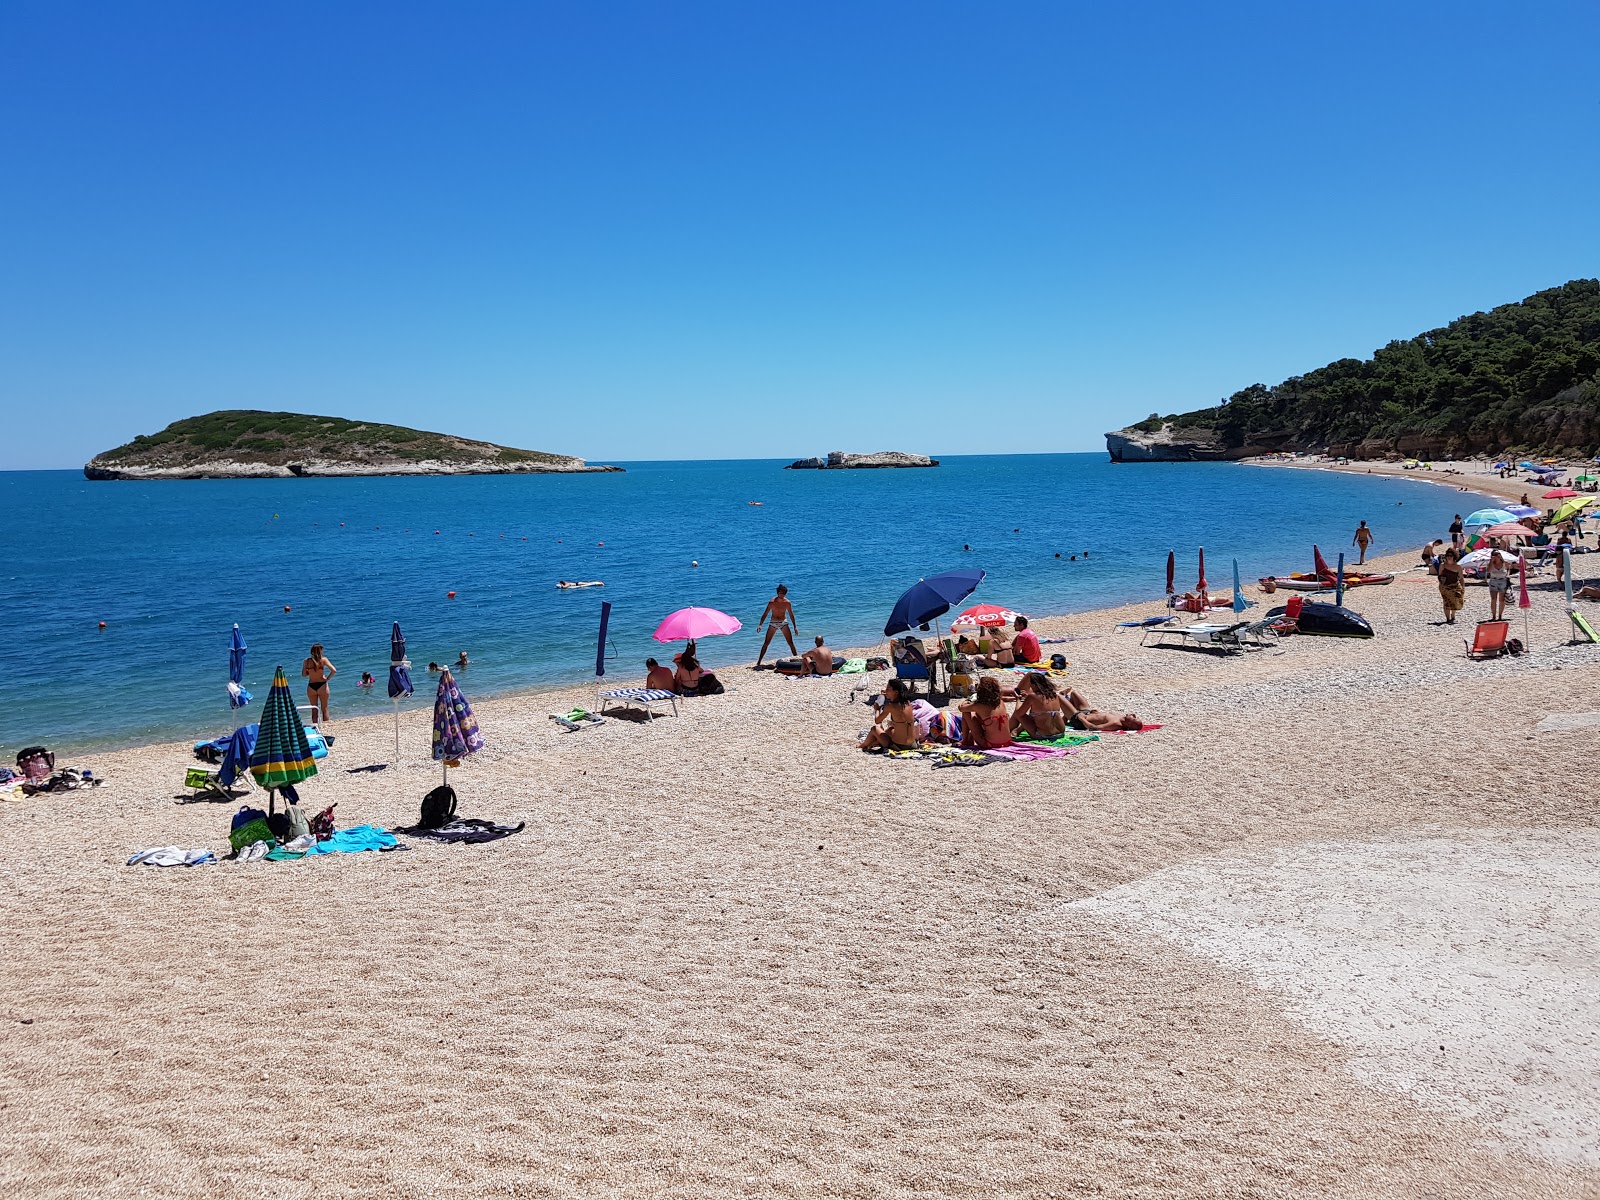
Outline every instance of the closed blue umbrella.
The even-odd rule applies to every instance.
[[[605,671],[606,645],[610,613],[612,606],[610,602],[602,601],[599,627],[596,664],[596,678],[604,677]]]
[[[890,637],[925,623],[945,613],[972,593],[986,576],[982,569],[966,569],[947,572],[921,579],[899,598],[884,629],[885,635]]]
[[[1233,612],[1242,613],[1248,606],[1248,602],[1245,598],[1242,588],[1240,572],[1238,562],[1234,558],[1233,563],[1234,587],[1232,606]]]
[[[391,663],[387,688],[388,694],[394,704],[395,728],[395,758],[397,763],[399,756],[399,702],[403,697],[412,695],[414,690],[408,671],[409,662],[406,657],[406,642],[398,622],[393,622],[391,637]]]
[[[252,694],[243,688],[243,676],[247,647],[237,622],[232,628],[231,643],[229,653],[229,683],[228,690],[231,709],[243,708],[253,699]]]
[[[1344,562],[1346,557],[1341,552],[1338,559],[1335,594],[1335,604],[1342,607],[1345,584]]]

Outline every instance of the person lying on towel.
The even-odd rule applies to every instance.
[[[1093,732],[1106,732],[1120,730],[1138,731],[1143,728],[1144,722],[1137,714],[1094,709],[1077,689],[1069,689],[1063,698],[1070,710],[1069,723],[1073,728]]]

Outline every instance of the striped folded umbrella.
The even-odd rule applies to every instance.
[[[294,704],[284,670],[281,665],[276,668],[271,689],[263,707],[256,743],[249,760],[249,771],[261,787],[273,789],[297,783],[318,773],[306,733]]]

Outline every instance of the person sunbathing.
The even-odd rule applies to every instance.
[[[916,748],[918,741],[915,713],[908,687],[900,678],[890,678],[886,683],[882,693],[884,700],[871,728],[858,747],[864,751],[880,748],[887,750],[911,750]]]
[[[834,656],[831,650],[825,646],[824,637],[820,634],[815,636],[815,647],[800,656],[807,672],[819,675],[831,675],[834,670]]]
[[[981,749],[1001,748],[1012,744],[1010,722],[998,681],[992,677],[984,676],[978,681],[975,700],[958,706],[962,718],[963,746]]]
[[[1120,730],[1138,731],[1145,724],[1137,714],[1100,710],[1091,707],[1081,693],[1073,687],[1062,698],[1070,711],[1069,724],[1076,729],[1093,732],[1106,732]]]
[[[1017,686],[1017,706],[1011,715],[1010,728],[1012,735],[1025,732],[1034,740],[1049,740],[1064,735],[1071,711],[1058,693],[1054,681],[1042,672],[1032,672],[1022,677]]]
[[[1576,590],[1574,593],[1575,598],[1591,600],[1600,600],[1600,586],[1590,584]]]
[[[649,689],[667,691],[675,691],[675,677],[673,671],[660,665],[654,657],[646,659],[647,675],[645,686]]]

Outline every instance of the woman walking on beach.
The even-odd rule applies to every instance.
[[[1487,577],[1490,606],[1490,620],[1503,620],[1507,600],[1510,580],[1510,568],[1501,551],[1495,550],[1491,555],[1487,570]]]
[[[1465,597],[1464,586],[1464,573],[1459,564],[1457,550],[1453,547],[1446,551],[1441,561],[1438,572],[1438,585],[1445,616],[1445,623],[1454,625],[1456,615],[1464,606]]]
[[[325,657],[322,643],[311,645],[309,655],[302,665],[302,675],[308,679],[307,690],[308,704],[320,713],[320,721],[328,722],[329,682],[338,669]]]

